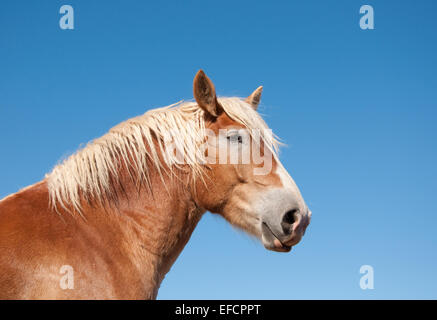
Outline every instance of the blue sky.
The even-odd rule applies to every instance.
[[[203,1],[1,1],[0,6],[0,198],[39,180],[60,160],[88,141],[102,135],[119,122],[148,110],[192,97],[192,78],[201,67],[213,80],[220,95],[246,96],[259,85],[265,86],[260,109],[269,125],[289,145],[281,151],[282,162],[296,181],[313,213],[312,222],[303,241],[289,255],[267,251],[257,242],[231,227],[222,219],[208,213],[202,219],[185,249],[162,284],[158,298],[325,299],[348,299],[437,298],[437,232],[436,171],[437,105],[437,3],[433,1],[332,1]],[[58,9],[64,4],[71,4],[75,11],[75,30],[60,30]],[[365,4],[373,5],[375,12],[375,30],[359,29],[359,8]],[[360,290],[361,265],[372,265],[375,273],[374,290]]]

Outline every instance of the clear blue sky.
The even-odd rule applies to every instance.
[[[62,158],[72,153],[82,144],[105,133],[115,124],[151,109],[192,97],[192,79],[198,69],[203,68],[215,83],[219,94],[244,96],[260,85],[264,86],[263,103],[260,109],[269,125],[288,145],[281,153],[282,161],[298,184],[313,213],[313,219],[304,239],[289,255],[271,252],[208,212],[202,219],[185,249],[162,284],[158,298],[258,298],[262,299],[337,298],[437,298],[437,200],[437,152],[436,148],[437,128],[437,1],[427,1],[234,1],[10,1],[0,1],[0,198],[41,179]],[[362,31],[359,27],[359,7],[365,4],[373,5],[375,12],[375,30]],[[375,273],[375,290],[362,291],[359,285],[359,267],[366,264],[373,265]],[[59,7],[68,3],[75,8],[75,30],[59,29]]]

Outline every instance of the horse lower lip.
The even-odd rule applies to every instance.
[[[279,251],[290,251],[292,247],[293,246],[285,245],[276,237],[276,236],[272,231],[268,225],[264,222],[262,224],[266,231],[269,232],[274,239],[273,240],[273,247]]]
[[[279,249],[283,249],[290,250],[292,246],[289,246],[284,244],[277,239],[275,239],[274,242],[274,246]]]
[[[282,248],[285,246],[277,239],[275,239],[274,242],[275,247],[278,248]]]

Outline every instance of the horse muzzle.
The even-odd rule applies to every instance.
[[[267,221],[263,221],[261,225],[262,233],[262,241],[265,248],[269,250],[281,252],[287,252],[291,251],[292,247],[300,242],[310,222],[312,213],[307,208],[303,214],[301,210],[296,208],[288,211],[283,215],[280,223],[270,223]]]

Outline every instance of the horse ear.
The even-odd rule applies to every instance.
[[[258,106],[260,102],[263,88],[264,87],[260,86],[248,97],[246,98],[246,102],[250,104],[254,110],[257,110]]]
[[[218,103],[214,86],[212,82],[206,75],[203,70],[199,70],[194,79],[193,83],[193,87],[194,97],[199,106],[207,113],[214,117],[218,117],[223,110],[219,103]]]

